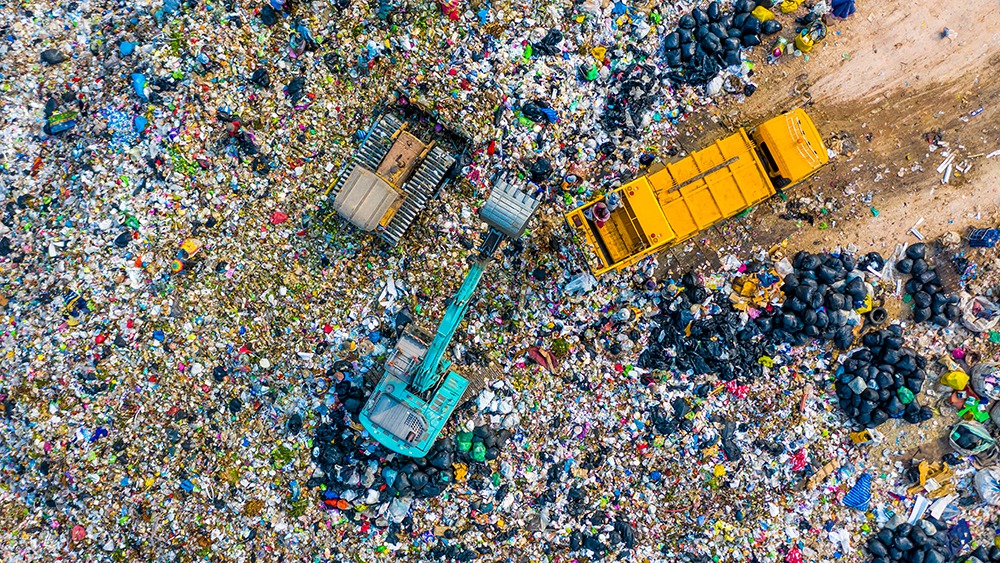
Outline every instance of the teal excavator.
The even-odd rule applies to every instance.
[[[382,377],[359,414],[360,422],[372,437],[392,451],[415,458],[426,455],[470,384],[470,380],[450,369],[451,363],[443,357],[454,335],[459,328],[474,297],[486,267],[503,241],[515,240],[522,235],[539,202],[501,179],[495,183],[490,196],[480,212],[480,218],[490,227],[474,257],[462,286],[452,298],[434,336],[411,324],[400,337],[385,364]]]

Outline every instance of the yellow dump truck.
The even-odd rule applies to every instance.
[[[577,208],[566,215],[567,222],[587,257],[587,262],[594,275],[600,275],[614,269],[622,269],[649,255],[689,239],[702,230],[744,211],[808,178],[829,161],[827,151],[813,122],[802,109],[796,109],[748,130],[743,129],[653,173],[640,177]]]

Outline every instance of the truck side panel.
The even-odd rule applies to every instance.
[[[688,239],[698,232],[759,203],[775,193],[766,173],[755,152],[752,144],[744,131],[740,131],[692,154],[678,162],[666,165],[665,169],[648,176],[666,217],[676,236],[675,243]]]

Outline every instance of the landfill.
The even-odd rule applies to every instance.
[[[1000,562],[1000,266],[991,192],[943,226],[934,220],[877,247],[865,229],[841,229],[848,242],[807,244],[804,237],[907,211],[871,198],[887,166],[865,168],[858,139],[833,128],[807,97],[793,107],[769,80],[850,58],[838,51],[867,14],[854,0],[677,2],[468,0],[41,1],[0,5],[0,512],[2,561],[204,561],[829,562]],[[769,197],[719,210],[724,219],[668,246],[643,228],[649,216],[666,225],[665,199],[740,160],[719,158],[639,207],[629,182],[671,168],[714,141],[700,136],[711,125],[741,137]],[[897,178],[928,172],[939,190],[970,189],[997,153],[944,133],[924,138]],[[797,136],[794,146],[814,168],[792,183],[776,141],[724,111],[768,104],[765,118],[814,115],[820,137]],[[396,419],[379,410],[399,380],[423,413],[444,410],[422,456],[401,453],[424,428],[416,417]],[[584,206],[593,237],[575,235],[569,213]],[[620,266],[598,274],[590,257],[616,254]],[[619,227],[634,238],[606,243],[597,238]],[[963,108],[959,123],[996,115]],[[834,185],[844,208],[816,194]],[[976,34],[953,23],[950,43]]]

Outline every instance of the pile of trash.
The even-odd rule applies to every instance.
[[[813,339],[832,340],[839,350],[847,350],[854,341],[853,329],[863,321],[857,310],[864,310],[873,291],[871,284],[866,283],[861,271],[856,270],[858,261],[850,254],[813,254],[803,251],[796,254],[792,261],[794,272],[785,276],[781,288],[786,297],[781,309],[781,314],[774,318],[775,337],[799,347]]]
[[[724,292],[707,290],[693,273],[684,274],[676,294],[663,297],[660,307],[660,314],[653,319],[656,324],[647,348],[640,354],[638,366],[645,369],[673,370],[696,374],[715,374],[723,381],[741,380],[746,381],[757,379],[765,372],[761,358],[769,358],[774,355],[774,347],[769,335],[772,318],[762,314],[755,319],[734,308]]]
[[[930,266],[926,259],[926,244],[918,243],[906,247],[905,256],[894,265],[897,271],[911,276],[904,286],[907,294],[906,300],[912,304],[914,322],[928,321],[945,328],[951,323],[961,319],[962,311],[959,305],[960,300],[957,295],[949,295],[943,290],[941,281],[937,271]]]
[[[867,428],[875,428],[891,418],[901,418],[913,425],[928,420],[933,416],[933,411],[927,406],[921,407],[916,400],[926,378],[927,360],[912,349],[904,346],[902,326],[894,324],[885,329],[867,333],[862,337],[863,347],[851,353],[836,372],[835,387],[841,408],[850,419]]]

